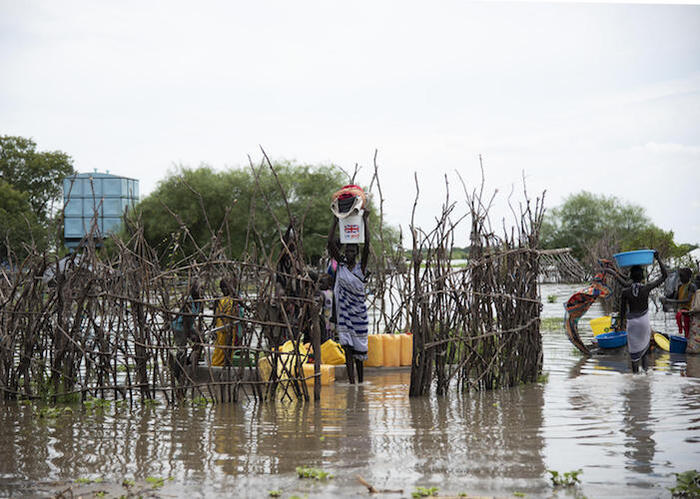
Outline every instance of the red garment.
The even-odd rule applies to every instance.
[[[688,311],[678,310],[675,316],[678,328],[679,335],[689,338],[690,328],[690,315],[686,312]]]

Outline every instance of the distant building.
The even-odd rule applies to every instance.
[[[69,248],[76,248],[85,235],[90,233],[94,223],[96,237],[104,237],[120,229],[125,211],[139,203],[139,181],[134,179],[105,173],[100,173],[96,171],[92,173],[80,173],[66,178],[63,182],[64,216],[64,238],[65,246]]]

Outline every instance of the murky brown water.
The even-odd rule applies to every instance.
[[[544,331],[545,369],[550,381],[506,390],[442,398],[408,399],[409,372],[371,375],[363,386],[339,385],[324,387],[321,404],[248,404],[169,408],[111,408],[102,413],[75,412],[46,422],[33,417],[31,408],[12,404],[0,405],[0,495],[48,494],[61,488],[55,482],[73,483],[78,478],[101,478],[112,483],[121,483],[124,478],[173,477],[158,492],[172,496],[197,496],[266,497],[270,490],[282,490],[282,496],[330,497],[368,495],[354,477],[359,474],[378,489],[404,489],[404,495],[386,494],[372,497],[410,497],[417,486],[438,487],[441,494],[467,492],[472,494],[509,495],[518,490],[533,498],[553,495],[545,469],[583,470],[581,486],[567,495],[583,494],[589,497],[670,497],[667,488],[675,484],[673,473],[700,467],[700,356],[656,355],[647,374],[631,375],[626,356],[580,358],[560,331]],[[304,464],[332,472],[336,477],[324,483],[298,479],[294,469]],[[545,316],[562,316],[561,300],[572,288],[549,286],[541,294],[560,294],[559,304],[545,304]],[[676,324],[657,314],[655,324],[673,333]],[[593,317],[601,313],[595,309],[588,314]]]

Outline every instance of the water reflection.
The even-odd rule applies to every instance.
[[[165,494],[264,497],[271,488],[284,490],[284,496],[353,497],[367,493],[354,477],[359,474],[380,489],[403,489],[406,497],[418,486],[437,486],[445,496],[463,491],[475,494],[505,496],[516,490],[538,497],[552,495],[545,476],[546,467],[563,471],[583,468],[581,493],[589,497],[624,496],[666,496],[675,479],[673,473],[697,467],[700,457],[700,356],[680,356],[654,351],[646,374],[631,375],[627,353],[583,358],[574,351],[562,331],[544,334],[545,370],[550,376],[548,383],[473,394],[451,393],[448,398],[408,399],[409,372],[368,375],[363,387],[342,383],[323,388],[321,403],[242,403],[200,407],[130,407],[89,412],[74,405],[74,413],[51,422],[34,417],[31,408],[11,403],[0,403],[0,496],[52,493],[46,482],[99,476],[119,484],[124,477],[173,476],[176,489]],[[337,476],[332,482],[321,484],[298,480],[294,469],[301,464],[321,468]],[[551,313],[561,316],[561,304],[552,304]]]
[[[653,471],[652,464],[655,452],[655,444],[653,426],[650,420],[651,410],[651,379],[646,376],[632,376],[626,388],[622,390],[623,400],[623,431],[627,437],[624,443],[626,450],[624,454],[626,458],[625,465],[626,469],[642,474],[647,474]]]

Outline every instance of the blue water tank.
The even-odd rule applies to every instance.
[[[91,173],[80,173],[66,178],[63,182],[64,216],[64,242],[67,248],[76,248],[86,234],[92,234],[97,238],[102,238],[120,229],[123,216],[126,210],[136,205],[139,201],[139,181],[134,179],[95,171]]]

